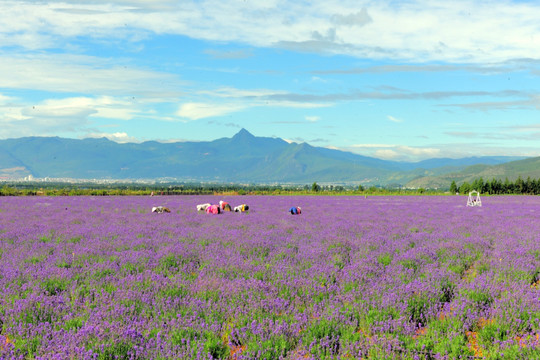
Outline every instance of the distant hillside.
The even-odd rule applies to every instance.
[[[415,179],[407,183],[407,186],[414,187],[448,187],[451,182],[455,181],[458,185],[464,182],[472,183],[476,179],[481,177],[485,180],[498,179],[504,181],[507,177],[510,181],[514,181],[519,177],[526,180],[529,176],[532,179],[540,179],[540,156],[534,158],[530,158],[508,162],[492,166],[479,164],[467,167],[460,171],[455,172],[451,172],[437,176],[426,176]]]
[[[415,179],[440,176],[452,172],[459,171],[472,164],[499,164],[515,158],[496,157],[453,159],[432,159],[414,163],[387,161],[346,152],[311,146],[306,143],[290,143],[278,138],[256,137],[243,128],[231,138],[223,138],[207,142],[190,142],[162,143],[151,141],[139,144],[135,143],[121,144],[103,138],[78,140],[55,137],[30,137],[15,139],[0,140],[0,176],[4,179],[14,179],[30,175],[39,178],[114,179],[157,179],[168,178],[180,181],[206,181],[248,183],[297,183],[326,182],[370,185],[405,184]]]

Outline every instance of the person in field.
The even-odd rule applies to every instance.
[[[301,207],[294,207],[294,206],[290,208],[289,211],[292,215],[297,215],[301,214]]]
[[[220,200],[219,205],[222,211],[232,211],[232,209],[229,203],[222,201],[221,202]]]
[[[156,207],[152,207],[152,212],[161,213],[169,213],[172,211],[168,208],[163,206],[158,206]]]
[[[200,204],[196,206],[198,212],[199,211],[203,211],[205,210],[210,206],[212,205],[210,203],[206,203],[204,204]]]
[[[209,205],[205,210],[207,214],[219,214],[221,213],[221,209],[219,205]]]
[[[234,208],[234,212],[245,212],[249,210],[249,206],[245,204],[240,204],[242,205],[239,205],[235,207]]]

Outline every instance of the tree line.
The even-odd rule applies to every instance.
[[[439,189],[409,189],[393,187],[379,187],[375,186],[365,187],[361,185],[338,185],[313,183],[308,185],[278,184],[273,185],[255,184],[194,183],[187,183],[183,184],[173,183],[146,184],[130,183],[99,184],[95,183],[72,183],[4,182],[0,189],[0,196],[89,196],[160,195],[366,195],[441,195],[449,190]],[[481,178],[475,179],[472,183],[465,182],[458,186],[454,180],[449,187],[450,194],[468,194],[471,190],[476,190],[483,194],[521,194],[540,195],[540,179],[533,179],[529,177],[525,180],[519,177],[514,181],[495,179],[485,181]]]
[[[512,182],[507,178],[503,181],[499,179],[495,179],[484,181],[481,177],[470,183],[469,182],[465,182],[459,186],[453,180],[450,186],[450,192],[453,193],[467,194],[471,191],[475,190],[483,194],[490,194],[494,195],[501,194],[512,194],[535,195],[540,195],[540,179],[532,179],[529,177],[525,180],[519,176],[516,180]]]
[[[319,184],[315,182],[310,185],[277,184],[273,185],[255,184],[192,183],[179,184],[175,183],[145,184],[131,183],[100,184],[96,183],[74,183],[52,182],[48,183],[28,182],[9,182],[0,187],[0,196],[111,196],[134,195],[230,195],[366,195],[403,195],[408,194],[413,195],[432,194],[441,193],[437,190],[421,189],[382,188],[374,186],[366,187],[359,185],[347,185]]]

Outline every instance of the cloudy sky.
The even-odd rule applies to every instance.
[[[417,161],[425,158],[494,155],[540,156],[540,2],[533,0],[460,0],[448,1],[426,0],[322,0],[308,1],[262,0],[69,0],[63,1],[1,0],[0,11],[0,139],[49,135],[72,138],[103,137],[120,142],[165,141],[205,141],[232,136],[243,127],[256,136],[275,137],[387,159]]]

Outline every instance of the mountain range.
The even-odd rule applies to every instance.
[[[465,181],[470,177],[481,176],[485,178],[500,177],[516,178],[520,174],[534,174],[540,178],[540,158],[531,158],[499,156],[493,157],[473,157],[457,159],[442,158],[430,159],[418,162],[400,162],[383,160],[342,151],[312,146],[306,143],[291,143],[279,138],[256,137],[243,128],[231,138],[223,138],[212,141],[163,143],[153,141],[121,144],[103,138],[71,139],[55,137],[29,137],[0,140],[0,179],[16,179],[31,175],[36,178],[111,179],[171,179],[181,182],[188,181],[250,183],[292,183],[303,184],[312,182],[345,184],[414,186],[419,187],[448,187],[452,180]]]

